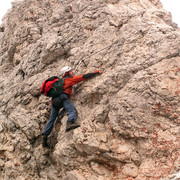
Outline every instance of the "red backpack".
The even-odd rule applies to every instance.
[[[63,86],[64,84],[64,79],[66,78],[59,78],[56,76],[52,76],[54,77],[51,77],[46,80],[42,83],[41,90],[41,94],[43,94],[49,97],[50,97],[54,98],[59,96],[64,90]]]

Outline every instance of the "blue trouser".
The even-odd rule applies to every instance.
[[[67,121],[71,122],[75,122],[75,121],[77,118],[77,112],[73,104],[68,97],[68,95],[67,94],[64,94],[60,95],[60,98],[64,99],[63,100],[62,104],[58,107],[54,107],[52,104],[51,111],[51,112],[49,120],[42,134],[42,135],[46,135],[48,136],[51,132],[53,128],[54,123],[56,119],[58,116],[58,115],[60,108],[64,107],[68,115],[68,119]]]

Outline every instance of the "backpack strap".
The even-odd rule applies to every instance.
[[[52,76],[54,77],[51,77],[45,81],[43,83],[41,87],[41,94],[43,94],[47,95],[47,91],[50,89],[53,83],[57,81],[59,78],[56,76]],[[49,85],[50,87],[49,86],[48,90],[44,89],[46,88],[46,84],[50,81],[51,81],[53,82]]]
[[[66,88],[62,90],[64,91],[69,88],[73,86],[69,86]],[[65,79],[68,77],[64,77],[62,78],[64,82],[65,80]]]

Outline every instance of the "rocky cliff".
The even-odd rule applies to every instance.
[[[180,31],[176,24],[172,22],[171,14],[164,10],[159,0],[25,0],[23,1],[13,1],[12,9],[4,16],[0,31],[0,175],[1,179],[26,180],[42,180],[46,179],[55,180],[59,179],[68,180],[136,180],[175,179],[173,174],[177,174],[180,168],[180,145],[179,141],[180,103]],[[78,111],[78,120],[82,126],[72,131],[65,133],[67,115],[63,118],[62,125],[56,122],[53,131],[49,138],[50,150],[44,149],[41,144],[42,139],[41,134],[48,120],[51,106],[51,100],[40,94],[40,88],[43,81],[47,78],[54,75],[61,76],[61,67],[68,65],[76,69],[76,75],[93,71],[98,69],[104,71],[102,75],[86,81],[75,86],[72,99]]]

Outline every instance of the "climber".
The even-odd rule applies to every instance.
[[[51,112],[49,120],[42,134],[43,136],[43,147],[48,147],[47,138],[48,136],[51,132],[56,118],[57,118],[60,108],[64,108],[67,113],[68,117],[66,127],[66,131],[76,128],[80,126],[76,121],[77,117],[77,112],[73,104],[70,100],[71,95],[72,91],[72,86],[80,82],[85,80],[98,74],[102,74],[104,72],[100,71],[96,71],[82,75],[78,76],[73,76],[73,72],[71,68],[72,67],[65,66],[67,67],[63,67],[61,71],[62,71],[63,75],[62,78],[65,78],[63,88],[64,88],[64,92],[59,96],[53,99],[52,102]]]

